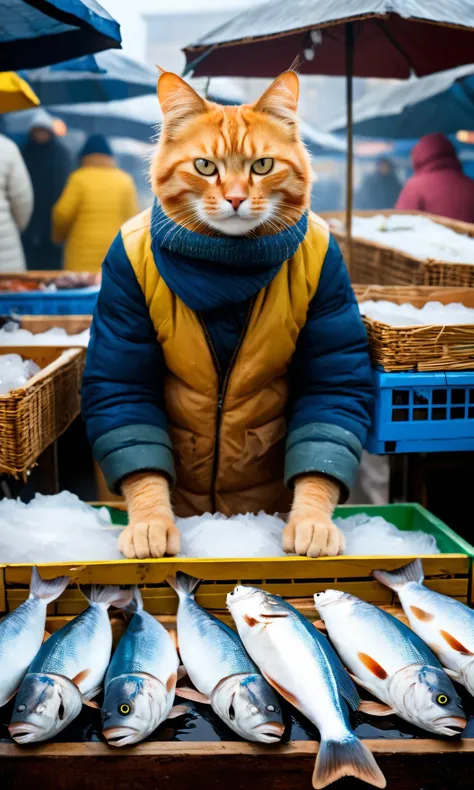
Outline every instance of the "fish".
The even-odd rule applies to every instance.
[[[378,788],[386,788],[386,781],[371,752],[357,737],[350,726],[348,705],[355,711],[359,707],[360,699],[356,687],[327,639],[304,617],[283,599],[258,588],[238,585],[227,597],[227,604],[245,648],[268,682],[292,705],[317,726],[322,737],[313,775],[313,787],[318,790],[345,776],[356,777]]]
[[[60,577],[50,580],[42,580],[37,568],[33,566],[31,576],[29,598],[0,622],[0,707],[4,706],[17,692],[30,665],[41,646],[44,637],[47,606],[59,597],[70,582],[69,577]]]
[[[423,584],[424,578],[422,561],[418,559],[408,565],[394,572],[374,571],[373,575],[377,580],[397,593],[404,611],[412,628],[437,656],[448,676],[462,685],[474,696],[474,612],[466,605],[449,597],[431,590]]]
[[[126,607],[126,611],[134,614],[114,653],[105,678],[105,694],[102,709],[103,733],[109,745],[119,747],[141,742],[166,719],[185,714],[188,709],[184,706],[173,707],[179,664],[178,654],[172,638],[162,624],[144,610],[140,591],[135,587],[133,601]]]
[[[209,704],[226,725],[246,740],[270,744],[279,743],[285,731],[279,699],[247,654],[237,633],[194,601],[194,593],[201,582],[179,571],[175,577],[168,578],[168,582],[179,596],[177,623],[179,651],[186,671],[196,690],[177,686],[176,694],[181,697]]]
[[[61,731],[80,713],[83,704],[98,707],[92,700],[100,691],[110,659],[112,647],[112,632],[108,614],[109,605],[123,607],[130,603],[132,591],[113,586],[102,587],[92,586],[80,588],[89,602],[87,609],[56,632],[43,644],[31,664],[18,692],[9,730],[11,736],[18,744],[26,744],[48,740]]]
[[[369,691],[384,704],[373,702],[362,702],[359,709],[373,715],[389,715],[394,712],[404,719],[428,731],[447,736],[459,735],[466,726],[466,716],[460,699],[451,681],[445,674],[439,661],[425,643],[407,626],[392,615],[350,594],[337,590],[328,590],[314,595],[315,605],[324,623],[331,642],[356,683]]]

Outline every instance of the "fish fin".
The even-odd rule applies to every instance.
[[[366,668],[374,675],[380,679],[383,680],[387,678],[388,674],[384,668],[374,659],[369,655],[360,651],[357,655],[359,659]]]
[[[88,668],[86,669],[81,671],[72,678],[71,679],[72,683],[73,683],[78,687],[80,686],[81,682],[83,682],[89,675],[92,669]]]
[[[203,694],[197,690],[185,687],[177,687],[175,692],[176,696],[180,697],[187,700],[199,702],[205,704],[211,704],[209,697]]]
[[[166,688],[168,692],[170,692],[175,688],[177,680],[177,673],[175,672],[171,674],[166,682]]]
[[[103,688],[103,686],[99,686],[94,689],[90,691],[85,695],[82,696],[89,701],[93,699],[95,697],[102,692]]]
[[[263,676],[272,687],[288,702],[299,710],[301,706],[296,697],[288,691],[264,672],[262,672]]]
[[[90,603],[104,604],[107,608],[112,605],[118,608],[126,608],[131,602],[133,595],[133,588],[123,589],[115,585],[107,585],[105,586],[95,585],[78,586],[82,593]]]
[[[202,580],[193,577],[183,572],[179,571],[175,575],[171,575],[165,579],[167,582],[178,595],[188,595],[193,597],[199,586]]]
[[[183,715],[186,715],[190,710],[191,709],[187,706],[183,705],[178,705],[173,707],[168,715],[167,719],[173,719]]]
[[[458,682],[462,681],[461,680],[461,674],[453,670],[443,667],[443,671],[452,679]]]
[[[361,700],[358,710],[363,713],[373,716],[388,716],[396,712],[393,707],[380,702],[375,701]]]
[[[82,702],[85,706],[96,709],[100,709],[100,705],[96,702],[92,700],[87,699],[84,697],[82,697]]]
[[[249,615],[245,614],[244,616],[243,614],[243,619],[247,625],[251,628],[252,628],[258,624],[259,624],[259,620],[254,618]]]
[[[33,565],[30,583],[30,594],[37,598],[43,600],[48,604],[57,599],[71,582],[70,578],[65,576],[59,577],[49,580],[44,580],[42,579],[36,566]]]
[[[187,672],[184,666],[184,665],[181,664],[178,669],[177,672],[177,680],[180,680],[187,676]]]
[[[416,619],[422,622],[431,622],[435,616],[421,608],[414,606],[410,606],[410,610]]]
[[[313,622],[313,626],[317,628],[318,630],[327,631],[327,629],[323,620],[320,619]]]
[[[144,607],[142,597],[138,586],[134,585],[131,589],[132,593],[132,598],[126,606],[122,607],[124,611],[128,614],[134,614],[143,611]]]
[[[373,575],[377,580],[389,588],[396,591],[402,588],[407,582],[415,582],[422,583],[424,579],[423,567],[421,559],[416,560],[401,568],[395,571],[391,572],[380,570],[374,570]]]
[[[467,648],[448,632],[444,630],[440,630],[440,634],[447,644],[454,650],[464,655],[474,655],[472,651]]]
[[[346,738],[340,742],[334,740],[322,741],[316,761],[313,777],[313,788],[319,790],[346,776],[354,777],[378,788],[386,788],[386,781],[371,752],[356,736],[351,734],[350,738]]]
[[[45,630],[43,636],[43,644],[48,640],[51,635],[50,633]]]
[[[349,674],[354,683],[372,693],[373,691],[371,687],[356,676],[350,673]]]

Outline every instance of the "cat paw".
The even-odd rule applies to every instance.
[[[342,534],[329,517],[323,516],[298,518],[290,515],[290,519],[282,534],[283,544],[283,550],[288,553],[293,553],[314,558],[326,556],[336,556],[344,550],[344,538]]]
[[[138,558],[136,559],[159,558],[168,555],[173,556],[179,553],[180,547],[180,533],[172,518],[152,518],[148,520],[132,523],[121,532],[118,541],[119,549],[124,556],[129,559]]]

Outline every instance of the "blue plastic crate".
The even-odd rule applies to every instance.
[[[470,451],[474,450],[474,371],[421,373],[415,372],[402,372],[390,373],[374,369],[374,380],[376,391],[376,401],[373,422],[366,446],[369,452],[377,454],[389,454],[400,453]]]
[[[30,291],[15,293],[8,292],[0,293],[0,315],[85,315],[92,314],[95,308],[100,286],[93,286],[87,288],[51,291]]]

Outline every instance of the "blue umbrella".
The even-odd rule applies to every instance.
[[[39,67],[107,49],[121,47],[120,25],[94,0],[0,0],[0,71],[5,71]]]
[[[469,65],[425,77],[394,85],[384,86],[367,94],[353,106],[353,129],[355,134],[368,137],[396,139],[414,139],[433,132],[454,133],[461,129],[474,129],[474,65]],[[346,117],[342,117],[330,124],[331,131],[344,131],[346,124]]]
[[[71,104],[117,100],[148,94],[155,94],[158,76],[158,71],[147,67],[117,51],[109,50],[98,54],[85,56],[39,69],[19,72],[34,90],[43,105],[60,104]]]

